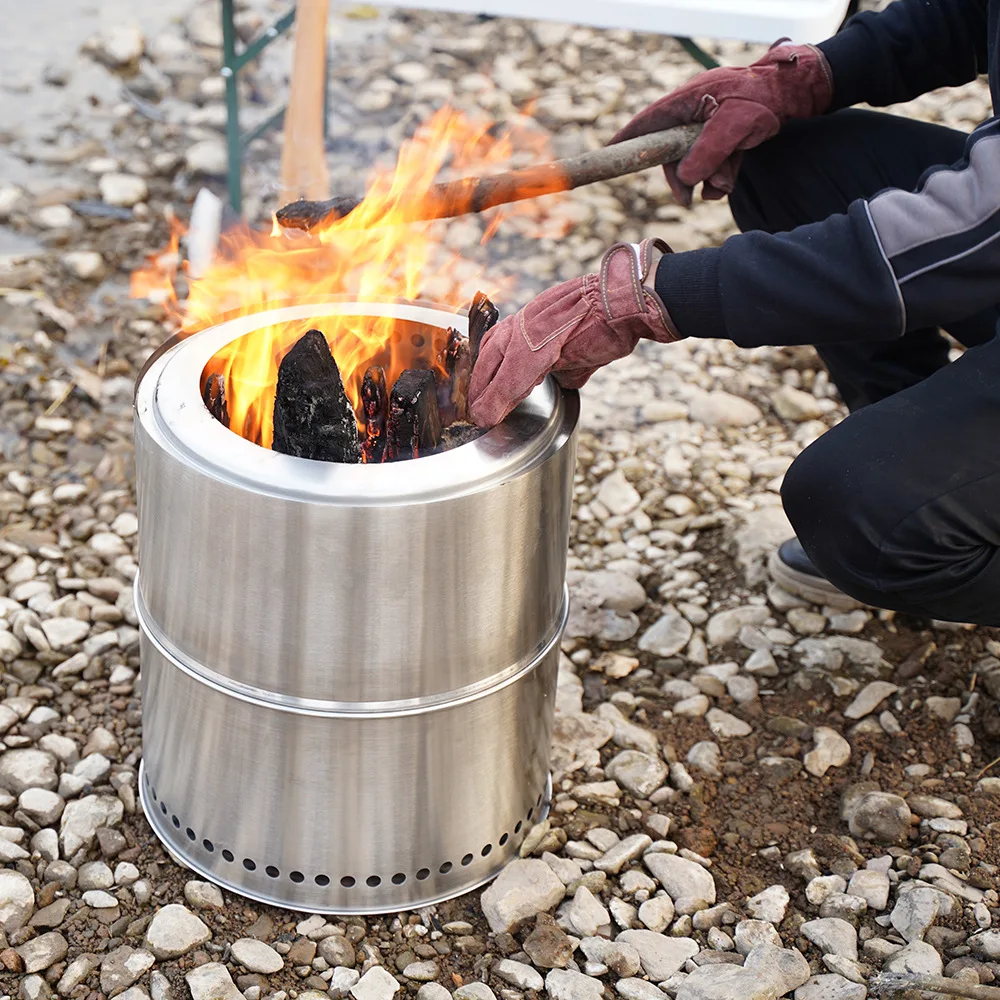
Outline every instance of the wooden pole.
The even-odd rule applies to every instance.
[[[299,0],[296,13],[294,59],[288,107],[285,115],[284,138],[281,165],[281,193],[283,202],[300,198],[323,199],[329,197],[329,177],[324,148],[324,96],[327,20],[329,0]]]

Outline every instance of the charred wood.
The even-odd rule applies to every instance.
[[[469,313],[469,343],[471,358],[470,370],[474,368],[484,336],[496,323],[499,317],[499,312],[487,296],[481,292],[477,292],[473,298]]]
[[[386,428],[389,406],[389,393],[384,369],[379,366],[372,366],[366,371],[361,388],[361,399],[365,429],[365,439],[362,443],[362,461],[366,463],[377,463],[382,461],[386,442]]]
[[[432,371],[408,369],[399,376],[391,392],[386,430],[386,441],[384,461],[396,461],[420,457],[432,451],[438,445],[441,435],[441,423],[438,405],[436,381]]]
[[[274,410],[274,426],[273,449],[282,453],[315,460],[342,463],[357,463],[361,461],[361,449],[355,415],[344,390],[339,370],[324,335],[319,330],[310,330],[289,350],[279,365]]]
[[[209,376],[204,386],[203,397],[205,404],[212,416],[226,427],[230,428],[230,419],[227,405],[225,379],[223,375],[216,373]]]
[[[455,329],[450,329],[442,360],[445,373],[445,378],[439,386],[438,395],[442,426],[447,426],[457,421],[463,421],[468,417],[467,398],[472,365],[468,339],[464,337]]]

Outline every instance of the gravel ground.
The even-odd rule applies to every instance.
[[[88,73],[50,67],[15,98],[103,73],[101,94],[82,86],[48,118],[3,134],[5,153],[25,166],[24,184],[0,186],[0,233],[11,252],[0,258],[0,740],[0,997],[230,1000],[293,997],[389,1000],[397,991],[427,1000],[518,1000],[545,992],[555,1000],[699,1000],[861,1000],[874,976],[892,971],[945,975],[970,985],[1000,980],[1000,853],[1000,637],[991,631],[850,608],[810,608],[767,583],[763,560],[788,533],[777,489],[795,454],[845,414],[812,349],[741,351],[728,344],[649,345],[595,377],[585,391],[570,565],[573,611],[560,673],[552,814],[493,886],[419,914],[329,921],[258,906],[194,880],[164,854],[135,805],[141,733],[136,622],[129,589],[137,567],[130,401],[142,360],[171,330],[159,305],[127,299],[127,273],[164,240],[170,207],[183,213],[201,184],[222,191],[217,25],[211,4],[152,37],[121,29],[96,37],[80,58]],[[560,154],[597,145],[635,110],[698,69],[671,40],[547,24],[357,10],[333,20],[334,61],[331,171],[338,190],[356,191],[358,173],[443,100],[503,117],[537,93],[536,116]],[[580,192],[543,210],[567,235],[532,240],[516,219],[480,254],[520,280],[505,309],[552,281],[580,273],[614,240],[661,234],[678,249],[720,243],[733,229],[725,204],[679,211],[653,174]],[[989,112],[987,89],[980,82],[897,110],[968,130]],[[273,208],[277,140],[256,143],[247,184],[250,215],[263,220]],[[246,83],[250,124],[285,86],[287,44],[272,51]],[[463,219],[448,230],[454,246],[474,246],[481,222]],[[241,7],[240,28],[248,36],[270,15],[265,7]],[[715,45],[726,62],[750,62],[760,47]]]

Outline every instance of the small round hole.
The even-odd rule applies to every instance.
[[[316,876],[314,881],[317,885],[325,887],[330,884],[330,877],[324,874],[321,874]]]
[[[292,871],[289,876],[290,880],[295,883],[302,883],[304,880],[304,876],[302,872],[296,871]]]
[[[514,831],[515,835],[519,834],[524,824],[520,821],[516,825]]]
[[[393,875],[391,880],[393,884],[397,885],[401,885],[405,883],[406,879],[406,875],[402,873],[397,873]]]
[[[280,874],[279,870],[274,866],[269,865],[264,869],[267,875],[272,878],[278,878]]]
[[[532,819],[534,814],[534,808],[530,809],[527,815],[527,820],[529,823]]]
[[[462,866],[467,866],[472,863],[473,859],[473,855],[471,853],[464,856],[461,862]]]
[[[189,840],[194,841],[196,840],[196,834],[191,828],[187,828],[185,832]]]
[[[166,815],[168,811],[167,807],[165,803],[161,802],[160,805],[161,812],[165,815]]]
[[[242,863],[244,868],[249,871],[256,871],[256,863],[252,859],[244,858]]]
[[[155,788],[151,788],[151,794],[154,801],[158,801],[157,793],[156,792]]]
[[[354,877],[349,875],[346,875],[341,878],[340,882],[343,887],[348,888],[352,888],[356,885],[356,881]]]
[[[421,881],[426,880],[430,875],[430,870],[426,868],[421,868],[416,874],[416,878]]]
[[[374,888],[380,886],[381,880],[379,876],[375,875],[371,875],[366,879],[366,883],[369,887]]]
[[[482,857],[487,857],[491,853],[492,849],[492,844],[486,844],[482,849],[481,853]]]
[[[499,840],[499,846],[503,847],[507,842],[509,838],[509,834],[505,832]]]
[[[234,861],[234,856],[232,852],[227,849],[222,850],[222,855],[225,861],[231,863]]]
[[[543,795],[544,794],[540,793],[536,801],[536,808],[539,808],[541,806],[543,799]]]
[[[179,829],[181,824],[179,819],[176,815],[172,815],[171,820],[175,828]]]
[[[444,862],[439,869],[440,874],[448,874],[452,870],[453,866],[451,862]]]
[[[202,843],[203,848],[210,853],[213,853],[215,849],[214,843],[206,838]]]

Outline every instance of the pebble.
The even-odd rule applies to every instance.
[[[714,735],[721,739],[728,739],[746,737],[753,732],[751,725],[739,718],[718,708],[712,708],[706,714],[706,720]]]
[[[638,917],[642,924],[648,929],[655,932],[663,932],[668,927],[674,916],[674,904],[668,895],[662,894],[648,899],[639,906]]]
[[[663,784],[668,772],[667,766],[659,759],[636,750],[623,750],[608,763],[606,770],[607,775],[639,798],[646,799],[654,791]]]
[[[787,420],[798,422],[816,419],[822,416],[823,410],[815,396],[785,384],[771,395],[771,402],[779,416]]]
[[[541,975],[529,965],[509,959],[502,959],[494,964],[491,971],[506,982],[523,990],[541,991],[544,986],[544,981]]]
[[[745,626],[762,626],[769,616],[768,608],[759,606],[749,605],[715,613],[709,620],[706,627],[706,641],[710,647],[724,646],[736,639]]]
[[[883,844],[905,843],[911,824],[910,808],[902,797],[894,794],[873,791],[862,796],[854,806],[849,817],[849,828],[852,836],[870,839]]]
[[[763,920],[749,919],[751,920],[741,920],[736,926],[733,939],[736,950],[742,955],[746,956],[760,944],[768,944],[781,947],[781,939],[773,924]]]
[[[615,939],[616,943],[625,943],[634,947],[639,956],[643,972],[656,982],[662,982],[682,968],[685,962],[699,952],[699,946],[693,939],[684,937],[669,937],[649,930],[629,929],[621,932]]]
[[[202,965],[186,973],[185,977],[192,1000],[246,1000],[233,982],[227,967],[219,962],[211,962]]]
[[[839,975],[833,974],[823,974],[812,977],[794,992],[794,1000],[864,1000],[867,996],[867,988],[862,984],[858,984]]]
[[[661,617],[643,634],[639,641],[639,649],[661,657],[669,657],[677,654],[687,645],[693,634],[693,625],[675,608],[668,606]]]
[[[190,880],[184,884],[184,896],[189,905],[197,909],[224,909],[224,901],[221,890],[216,886],[207,882],[195,880]]]
[[[845,957],[855,961],[858,959],[857,931],[850,923],[838,918],[821,918],[802,923],[801,933],[824,953]]]
[[[596,499],[613,515],[621,516],[629,513],[637,507],[641,501],[640,495],[627,479],[621,470],[617,470],[601,481],[597,491]]]
[[[691,400],[689,407],[689,415],[691,420],[713,427],[743,427],[755,424],[763,419],[763,415],[758,407],[749,401],[721,390],[700,393]]]
[[[99,189],[103,200],[106,204],[122,207],[132,207],[140,202],[145,201],[148,196],[148,189],[145,181],[140,177],[119,173],[106,173],[101,176],[99,182]]]
[[[673,855],[661,853],[654,853],[644,856],[644,863],[652,875],[666,891],[674,902],[678,912],[692,912],[705,906],[714,904],[716,899],[716,888],[711,873],[695,862]]]
[[[94,41],[94,47],[101,58],[111,66],[119,68],[130,66],[139,60],[143,53],[145,44],[142,32],[136,24],[113,24],[103,29]]]
[[[625,1000],[665,1000],[666,994],[652,983],[642,979],[631,977],[626,977],[618,980],[615,984],[615,992]]]
[[[209,928],[194,914],[181,904],[169,904],[156,912],[150,923],[145,936],[145,944],[155,957],[162,960],[181,956],[209,940],[212,936]]]
[[[41,826],[50,826],[57,823],[65,805],[64,801],[57,793],[41,788],[30,788],[21,793],[18,802],[19,809],[36,823]]]
[[[213,139],[206,139],[195,143],[185,152],[185,164],[188,170],[197,175],[216,176],[220,177],[224,176],[228,167],[228,158],[225,146],[221,141]]]
[[[883,965],[883,970],[890,973],[921,974],[940,977],[943,972],[943,962],[941,956],[934,947],[920,940],[914,940],[888,958]]]
[[[0,868],[0,928],[8,935],[18,930],[26,924],[34,912],[35,902],[34,892],[28,879],[20,872],[7,868]]]
[[[753,918],[769,922],[773,924],[780,924],[784,918],[790,899],[787,889],[780,885],[772,885],[747,901],[746,908]]]
[[[67,803],[62,815],[60,825],[60,842],[64,856],[72,857],[81,847],[89,847],[96,838],[98,827],[116,827],[122,820],[124,813],[124,805],[118,797],[99,795],[91,795]]]
[[[942,894],[937,890],[927,886],[918,886],[901,889],[891,914],[891,924],[906,941],[921,940],[929,927],[933,924],[941,908]]]
[[[604,985],[600,980],[572,970],[552,969],[545,977],[545,989],[548,996],[553,1000],[602,1000]]]
[[[637,975],[642,967],[638,951],[631,945],[621,940],[611,941],[603,937],[590,937],[582,940],[580,947],[587,959],[603,965],[619,976],[629,977]]]
[[[51,931],[40,935],[19,946],[15,950],[22,960],[25,972],[30,974],[45,971],[65,957],[68,951],[68,943],[63,935],[57,931]]]
[[[844,716],[849,719],[858,720],[872,713],[886,698],[899,691],[898,685],[883,681],[874,681],[864,686],[844,712]]]
[[[566,891],[565,886],[545,862],[534,859],[515,860],[503,870],[500,875],[483,893],[481,903],[484,915],[494,933],[510,932],[541,912],[550,910],[562,900]]]
[[[813,735],[815,744],[814,749],[806,753],[804,757],[804,764],[807,771],[817,777],[823,777],[831,767],[840,767],[847,763],[850,758],[851,750],[849,742],[832,728],[820,726],[815,729]]]
[[[351,995],[357,1000],[390,1000],[400,989],[400,984],[386,969],[379,965],[375,965],[362,975],[358,981],[350,990]]]
[[[876,911],[884,910],[888,903],[890,888],[890,880],[886,873],[869,869],[861,869],[853,874],[847,887],[847,892],[864,900],[869,909]]]
[[[266,943],[250,938],[241,938],[231,944],[231,952],[235,960],[252,973],[259,973],[267,975],[279,972],[284,966],[284,961],[280,954]]]
[[[567,914],[570,922],[578,934],[584,937],[594,937],[600,928],[610,925],[610,914],[600,901],[584,886],[580,886],[568,906]]]
[[[100,962],[100,978],[101,988],[107,995],[112,996],[136,983],[155,964],[155,958],[150,952],[142,949],[135,949],[126,945],[122,945],[105,955]]]
[[[0,787],[18,796],[30,788],[38,788],[51,791],[58,786],[58,777],[55,757],[44,751],[27,748],[10,750],[0,757]]]
[[[104,277],[106,270],[105,262],[101,254],[96,251],[71,251],[62,256],[62,262],[69,272],[79,279],[87,281],[97,281]]]

